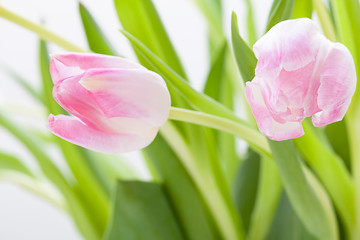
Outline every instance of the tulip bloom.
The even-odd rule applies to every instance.
[[[280,141],[299,137],[304,134],[301,123],[304,118],[312,116],[313,125],[318,127],[342,120],[348,108],[356,86],[356,76],[354,62],[349,50],[342,43],[334,43],[325,38],[310,19],[304,18],[284,21],[276,25],[253,45],[253,49],[258,61],[255,71],[255,78],[246,84],[246,97],[256,120],[260,131],[270,139]]]
[[[50,63],[50,71],[54,85],[53,94],[56,101],[73,116],[60,115],[56,116],[50,115],[48,127],[54,134],[68,141],[86,148],[101,152],[111,153],[126,152],[143,148],[152,142],[156,135],[159,127],[166,122],[170,108],[170,96],[164,80],[157,74],[148,70],[136,63],[117,57],[95,54],[70,53],[53,56]]]

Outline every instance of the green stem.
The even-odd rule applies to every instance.
[[[86,51],[72,43],[66,40],[52,32],[39,25],[28,20],[19,15],[16,14],[0,6],[0,17],[1,17],[21,26],[35,33],[41,38],[46,41],[51,42],[52,42],[69,51],[80,52],[88,52],[90,51]]]
[[[249,143],[253,147],[261,153],[270,156],[270,149],[265,137],[261,133],[254,129],[248,126],[235,121],[213,115],[201,112],[184,109],[173,107],[171,107],[169,119],[174,120],[187,122],[224,131],[237,136],[243,139]]]
[[[192,152],[181,135],[171,122],[168,122],[160,128],[160,132],[171,147],[174,152],[178,155],[187,171],[193,180],[200,192],[209,208],[218,227],[223,237],[222,239],[233,240],[239,240],[244,239],[244,234],[239,226],[239,223],[231,212],[231,208],[219,190],[216,182],[212,174],[207,171],[202,167],[197,165]]]

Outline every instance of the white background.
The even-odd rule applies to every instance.
[[[13,240],[28,239],[47,240],[82,239],[67,215],[42,199],[10,183],[0,181],[0,240]],[[154,0],[156,5],[190,78],[194,83],[195,87],[199,89],[206,75],[208,67],[205,22],[202,16],[191,0]],[[77,1],[73,0],[0,0],[0,4],[13,11],[35,22],[45,21],[46,27],[83,48],[87,47],[77,8]],[[30,81],[31,85],[40,88],[40,80],[37,61],[38,39],[34,34],[0,18],[0,64],[8,66]],[[46,125],[46,119],[41,108],[16,84],[0,71],[0,107],[14,114],[28,115],[26,122],[30,121],[41,127]],[[127,42],[119,32],[120,25],[114,9],[112,0],[82,0],[83,4],[90,10],[119,53],[133,59],[133,55]],[[245,15],[246,7],[243,0],[228,0],[224,7],[226,31],[230,32],[230,16],[233,9],[238,15],[241,34],[246,36],[245,23]],[[0,150],[15,153],[31,166],[32,160],[28,153],[13,139],[4,131],[0,129]],[[268,0],[255,0],[254,4],[256,11],[256,20],[259,32],[263,32],[268,10],[272,1]],[[64,50],[50,45],[52,53],[59,53]],[[131,154],[126,157],[132,158]]]

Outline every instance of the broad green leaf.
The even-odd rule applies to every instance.
[[[309,181],[307,180],[303,171],[303,165],[300,156],[297,151],[293,142],[290,140],[278,142],[269,140],[269,144],[272,150],[274,159],[279,171],[285,190],[294,209],[297,215],[310,233],[318,238],[318,239],[323,240],[338,239],[337,233],[333,228],[332,221],[327,214],[327,209],[322,205],[321,201],[310,185]]]
[[[254,78],[255,74],[255,68],[257,61],[257,60],[253,52],[243,39],[240,37],[237,19],[236,15],[233,11],[232,15],[231,28],[231,32],[233,51],[236,61],[238,67],[241,75],[244,82],[250,81]]]
[[[256,153],[250,150],[246,158],[242,162],[237,174],[233,188],[233,197],[236,208],[238,212],[241,217],[245,230],[247,231],[249,227],[251,216],[255,203],[258,188],[260,165],[260,156]]]
[[[269,14],[266,32],[272,28],[273,26],[282,21],[286,20],[290,18],[294,7],[295,1],[296,0],[274,0]]]
[[[152,0],[142,1],[144,0],[114,0],[116,10],[119,18],[124,29],[142,42],[146,43],[146,47],[148,48],[156,55],[170,66],[177,73],[186,79],[186,75],[181,63],[169,38],[158,14]],[[146,66],[147,62],[143,60],[141,55],[137,52],[136,52],[142,64]]]
[[[113,212],[113,216],[108,229],[105,239],[108,240],[117,240],[121,239],[132,240],[146,239],[153,240],[167,240],[171,239],[176,240],[180,240],[185,239],[175,213],[173,212],[171,204],[168,199],[166,192],[161,184],[148,182],[134,181],[118,181],[114,203]]]
[[[320,239],[315,237],[309,233],[295,213],[293,208],[289,201],[289,199],[284,191],[276,211],[269,233],[265,239],[268,240],[318,240]]]
[[[61,150],[64,157],[76,180],[78,185],[76,190],[83,203],[87,207],[90,217],[99,233],[102,234],[105,230],[109,212],[108,197],[109,197],[106,192],[107,186],[101,185],[102,179],[93,163],[91,158],[85,155],[86,151],[66,141],[56,137],[56,142]],[[52,91],[53,85],[49,71],[49,56],[45,42],[41,41],[40,43],[39,56],[39,61],[43,84],[43,94],[45,97],[49,112],[56,114],[64,112],[54,100],[52,96]]]
[[[251,218],[248,234],[248,240],[252,240],[265,239],[268,233],[274,218],[275,213],[281,196],[282,190],[282,185],[280,177],[274,161],[271,159],[263,157],[261,160],[260,172],[259,181],[255,203],[254,209]]]
[[[295,0],[295,4],[293,8],[293,12],[292,13],[291,18],[295,19],[296,18],[310,18],[311,20],[313,9],[312,0]]]
[[[79,10],[82,22],[87,38],[90,49],[94,52],[102,54],[113,55],[118,55],[115,51],[97,23],[91,14],[84,5],[80,2],[79,3]]]
[[[145,148],[144,152],[157,171],[166,190],[184,229],[186,237],[191,240],[214,239],[218,239],[218,233],[211,218],[207,208],[203,202],[200,194],[175,153],[171,149],[161,135],[158,135],[149,147]]]
[[[6,153],[0,152],[0,171],[5,170],[9,170],[19,172],[27,175],[31,177],[33,177],[33,174],[29,168],[25,165],[16,157],[12,155]]]
[[[324,145],[322,141],[314,132],[313,128],[308,121],[303,124],[306,134],[294,141],[297,147],[305,158],[306,161],[315,172],[329,193],[339,213],[340,217],[343,221],[349,232],[355,222],[355,208],[354,195],[355,197],[354,186],[350,174],[347,170],[344,163],[329,147]]]

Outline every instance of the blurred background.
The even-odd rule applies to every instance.
[[[0,18],[0,105],[3,114],[11,113],[16,115],[19,122],[46,131],[47,115],[43,108],[1,69],[5,68],[13,70],[29,81],[32,86],[37,89],[41,88],[40,74],[38,60],[38,50],[39,40],[36,35],[12,23]],[[8,240],[29,239],[76,240],[81,238],[71,220],[63,211],[56,208],[48,202],[14,184],[0,180],[0,239]],[[207,42],[205,20],[192,0],[171,1],[167,0],[153,0],[156,6],[174,45],[195,88],[200,90],[208,70]],[[78,10],[78,1],[72,0],[1,0],[0,4],[10,10],[30,20],[38,23],[43,22],[47,28],[87,50],[87,45]],[[119,31],[121,27],[116,15],[112,0],[82,0],[82,2],[93,15],[118,52],[129,58],[135,58],[128,43]],[[230,17],[232,10],[238,14],[241,35],[246,39],[245,14],[245,0],[224,0],[225,29],[230,33]],[[30,156],[20,144],[6,132],[0,128],[0,150],[16,154],[31,168],[32,161]],[[252,0],[255,10],[255,17],[259,36],[263,31],[272,0]],[[124,155],[129,164],[137,168],[145,180],[149,176],[137,152]],[[48,149],[57,165],[61,168],[66,168],[55,149]],[[65,51],[49,43],[50,53],[60,53]]]

